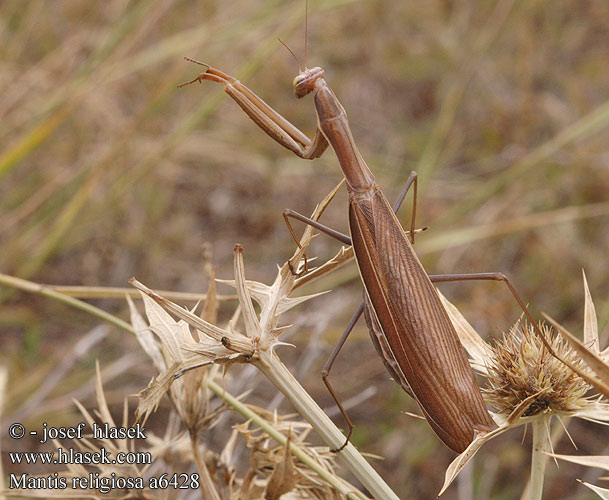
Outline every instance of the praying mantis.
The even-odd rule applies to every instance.
[[[268,136],[303,159],[319,158],[329,145],[334,152],[344,175],[349,196],[348,216],[350,235],[340,233],[291,210],[284,211],[284,217],[293,235],[289,219],[293,218],[307,223],[354,248],[355,258],[364,288],[364,301],[354,316],[322,372],[323,380],[350,428],[345,443],[334,452],[342,450],[349,440],[354,427],[327,378],[339,351],[360,315],[364,313],[372,341],[392,378],[414,397],[433,430],[448,447],[457,452],[463,452],[478,433],[488,432],[497,427],[487,409],[463,348],[433,283],[463,280],[494,280],[504,282],[532,324],[538,327],[509,280],[503,273],[427,275],[413,248],[416,205],[417,175],[412,173],[395,207],[391,207],[358,149],[351,131],[345,110],[325,80],[323,68],[317,67],[301,71],[293,81],[295,96],[301,98],[312,93],[317,117],[317,126],[312,140],[236,79],[205,63],[186,57],[189,61],[205,66],[205,71],[179,87],[206,80],[221,84],[226,92]],[[410,187],[414,187],[413,212],[409,239],[395,214]]]

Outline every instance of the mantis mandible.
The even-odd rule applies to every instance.
[[[357,312],[326,365],[322,374],[325,383],[349,425],[349,430],[345,446],[354,427],[326,378],[337,353],[360,314],[364,310],[372,340],[387,369],[397,383],[414,397],[433,430],[446,445],[458,453],[464,451],[478,432],[488,432],[496,427],[487,409],[457,334],[432,282],[481,279],[504,281],[532,324],[537,325],[505,275],[501,273],[487,273],[429,276],[421,264],[403,228],[357,148],[343,107],[325,80],[323,68],[317,67],[303,70],[293,81],[295,94],[299,99],[312,92],[317,116],[317,126],[312,140],[236,79],[204,63],[186,58],[207,68],[194,79],[179,86],[207,80],[221,84],[227,93],[263,131],[277,142],[303,159],[313,159],[322,155],[329,144],[334,151],[345,178],[349,196],[349,236],[341,234],[290,210],[284,212],[284,218],[292,217],[308,223],[348,245],[353,245],[355,257],[364,288],[364,303]],[[412,172],[401,199],[413,183],[416,203],[416,173]],[[414,210],[410,235],[414,239]]]

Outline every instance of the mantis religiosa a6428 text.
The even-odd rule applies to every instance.
[[[504,273],[428,275],[414,252],[412,245],[394,213],[410,187],[414,185],[414,204],[416,208],[416,172],[412,173],[396,206],[392,209],[356,146],[344,108],[326,82],[323,69],[319,67],[304,70],[294,80],[295,96],[300,98],[312,92],[317,116],[317,127],[312,140],[236,79],[206,64],[186,58],[206,67],[206,71],[181,86],[206,80],[221,84],[229,95],[263,131],[280,144],[302,158],[311,159],[321,156],[329,144],[334,151],[344,174],[349,195],[349,236],[337,232],[290,210],[283,212],[287,222],[290,217],[310,224],[346,244],[353,245],[355,257],[364,288],[364,300],[324,368],[321,376],[349,425],[348,442],[353,426],[328,380],[328,374],[338,352],[358,317],[364,312],[372,340],[387,369],[396,382],[415,398],[431,427],[446,445],[457,452],[464,451],[478,432],[487,432],[496,427],[486,407],[465,353],[454,327],[432,283],[462,280],[497,280],[505,283],[533,326],[538,327]],[[414,240],[414,208],[410,236]]]

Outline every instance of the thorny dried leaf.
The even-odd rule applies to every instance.
[[[170,312],[204,334],[207,337],[219,343],[228,335],[233,336],[234,334],[218,327],[200,318],[188,310],[161,296],[133,278],[129,282],[142,293],[161,306],[162,309]],[[157,309],[152,309],[152,313],[157,313]],[[150,323],[155,318],[148,318]]]
[[[145,424],[150,414],[154,413],[158,407],[160,401],[170,388],[175,379],[174,373],[178,370],[180,363],[174,363],[170,368],[150,380],[148,386],[137,394],[139,402],[136,412],[136,421],[141,422]]]
[[[590,384],[607,398],[609,398],[609,363],[605,362],[600,356],[593,351],[589,349],[577,338],[571,333],[550,317],[545,315],[546,319],[559,331],[563,338],[567,340],[574,350],[578,353],[588,369],[590,373],[585,372],[580,375]]]
[[[445,298],[441,292],[437,290],[444,307],[448,314],[457,332],[460,342],[466,350],[471,359],[470,363],[475,370],[480,373],[486,375],[487,371],[486,362],[490,357],[492,352],[490,347],[478,334],[455,306]]]
[[[233,427],[245,440],[250,453],[251,468],[242,480],[236,480],[240,485],[240,499],[255,498],[264,494],[265,488],[268,492],[268,483],[274,474],[276,478],[287,477],[284,472],[276,470],[287,459],[285,454],[289,451],[285,446],[281,446],[258,428],[250,428],[250,421]],[[305,450],[323,469],[334,475],[336,455],[330,453],[327,447],[312,447],[307,445],[305,439],[312,427],[307,423],[296,420],[291,420],[291,416],[282,416],[272,413],[260,408],[248,405],[249,408],[270,422],[274,428],[283,433],[290,436],[290,442]],[[294,483],[293,489],[287,493],[283,493],[282,500],[307,498],[325,500],[340,500],[346,497],[333,489],[320,479],[315,472],[311,470],[300,462],[293,462],[293,479],[288,484]]]
[[[477,435],[469,446],[456,458],[453,461],[446,470],[444,483],[438,495],[438,496],[442,495],[458,475],[469,462],[486,442],[501,434],[510,428],[510,426],[506,424],[488,433],[481,433]]]
[[[184,370],[209,362],[231,364],[235,362],[247,362],[256,353],[257,349],[270,349],[278,342],[278,338],[288,327],[277,327],[278,319],[281,313],[317,295],[292,299],[288,297],[292,289],[295,279],[287,263],[281,267],[272,286],[245,280],[241,246],[235,246],[235,279],[232,283],[237,289],[247,334],[243,335],[235,331],[231,325],[226,329],[222,329],[200,318],[191,312],[162,297],[135,280],[130,281],[142,292],[151,330],[157,335],[163,347],[162,351],[170,360],[186,363],[178,370]],[[251,293],[263,305],[259,319],[255,312],[250,295]],[[306,240],[294,256],[300,258],[306,247]],[[195,337],[190,332],[188,324],[204,335]],[[169,311],[183,321],[176,322],[165,310]]]
[[[295,470],[293,458],[290,452],[290,448],[291,432],[288,434],[287,441],[283,449],[283,457],[276,465],[267,483],[264,496],[266,500],[279,500],[283,494],[293,490],[298,483],[299,475]]]
[[[148,324],[136,308],[133,302],[129,296],[127,296],[127,301],[130,309],[131,323],[136,334],[137,339],[144,351],[151,359],[155,367],[159,371],[164,371],[166,368],[165,360],[161,352],[159,345],[156,341],[154,336]]]
[[[609,489],[599,487],[582,481],[581,483],[596,493],[601,499],[605,500],[609,500]]]
[[[154,298],[146,294],[145,286],[142,295],[150,326],[143,326],[141,316],[132,308],[132,318],[139,331],[149,330],[155,333],[160,345],[152,339],[160,354],[154,349],[146,349],[153,360],[157,359],[154,365],[160,368],[160,373],[150,381],[147,387],[138,394],[139,400],[136,416],[145,422],[151,413],[155,411],[164,394],[168,394],[182,420],[192,433],[212,424],[214,414],[208,415],[208,393],[206,380],[210,374],[208,369],[201,369],[214,363],[230,363],[240,356],[232,352],[223,345],[204,336],[199,336],[197,331],[191,332],[189,325],[183,320],[175,321]],[[209,290],[206,301],[215,301],[214,289]],[[213,326],[203,320],[199,320],[206,325]],[[145,339],[146,344],[151,343],[150,338]],[[212,317],[216,314],[208,310]],[[195,315],[185,310],[187,314]],[[216,376],[214,371],[210,376]]]
[[[277,327],[277,321],[280,315],[293,308],[309,300],[328,293],[329,292],[322,292],[310,295],[292,298],[287,295],[291,292],[285,284],[291,281],[291,272],[288,266],[284,265],[279,271],[273,285],[269,286],[263,283],[247,280],[245,281],[246,288],[253,299],[260,305],[261,309],[260,322],[262,331],[269,332],[267,342],[261,341],[260,348],[274,344],[278,338],[289,326],[285,327]],[[236,287],[236,280],[217,280],[230,286]]]
[[[598,325],[596,313],[584,270],[582,269],[585,302],[584,307],[584,327],[583,331],[584,335],[584,345],[589,349],[596,354],[599,354],[600,350],[599,342]]]
[[[294,287],[295,277],[289,268],[295,268],[302,259],[313,234],[313,229],[307,226],[298,248],[290,260],[281,267],[272,286],[246,280],[243,262],[243,251],[240,245],[235,245],[234,260],[234,271],[235,279],[231,283],[237,289],[241,313],[244,319],[246,335],[235,332],[232,322],[226,330],[212,324],[204,318],[199,318],[191,312],[160,296],[133,278],[130,282],[142,292],[150,328],[159,338],[163,347],[163,352],[173,361],[189,361],[196,367],[191,355],[196,354],[215,362],[225,362],[248,361],[260,349],[271,349],[286,327],[277,327],[278,318],[285,311],[317,295],[306,297],[288,298]],[[342,181],[315,209],[312,218],[317,219],[323,212],[342,184]],[[204,312],[208,306],[213,309],[215,289],[211,284],[207,299],[212,305],[204,304]],[[251,298],[252,296],[262,305],[260,319],[256,315]],[[145,327],[138,316],[132,314],[134,321],[138,323],[138,330],[145,331]],[[211,280],[215,272],[207,262],[206,271]],[[176,316],[185,322],[176,322],[165,310]],[[192,334],[185,323],[194,328],[196,332]],[[203,338],[197,335],[197,331],[203,334]]]
[[[176,322],[159,304],[146,295],[142,294],[151,330],[155,333],[160,342],[160,349],[163,362],[158,364],[169,367],[161,370],[160,374],[152,379],[146,388],[139,393],[139,405],[136,411],[137,418],[145,421],[152,412],[156,410],[163,395],[169,392],[171,400],[188,427],[192,429],[200,422],[204,421],[207,408],[207,396],[201,382],[207,374],[199,370],[184,374],[181,380],[176,380],[176,375],[186,371],[195,366],[199,367],[213,362],[213,353],[205,352],[208,358],[201,359],[201,353],[196,359],[192,352],[195,348],[201,350],[205,343],[195,341],[187,324],[183,321]],[[224,356],[231,356],[225,348],[221,348],[215,343],[210,346],[208,350],[220,350]]]
[[[147,295],[142,294],[144,304],[151,331],[158,337],[161,343],[164,356],[167,364],[177,363],[183,360],[182,349],[184,346],[191,347],[196,344],[191,334],[187,324],[184,322],[177,322],[161,307]]]
[[[278,316],[308,300],[329,293],[329,290],[306,296],[294,297],[288,297],[285,293],[278,290],[277,281],[282,281],[282,273],[285,271],[280,267],[280,272],[277,277],[275,283],[271,286],[262,283],[249,280],[245,282],[253,300],[254,300],[260,305],[261,309],[266,309],[268,304],[270,303],[275,295],[281,295],[284,297],[277,305],[275,312]],[[235,280],[217,280],[217,281],[236,288]]]
[[[609,456],[596,456],[592,455],[586,456],[576,456],[557,454],[551,454],[552,457],[575,463],[586,466],[592,468],[599,468],[604,470],[609,471]]]
[[[262,329],[253,305],[248,289],[246,285],[245,274],[243,259],[243,248],[239,245],[235,245],[234,252],[235,283],[243,318],[245,325],[246,335],[255,342],[261,341]]]
[[[576,456],[556,454],[548,454],[553,457],[588,467],[603,469],[609,471],[609,456]],[[609,489],[601,488],[591,484],[580,481],[583,484],[595,492],[602,498],[609,499]],[[608,480],[609,478],[606,477],[602,477],[598,479]]]

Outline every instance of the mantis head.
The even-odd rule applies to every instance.
[[[293,84],[296,97],[301,98],[313,91],[318,80],[324,78],[324,70],[318,66],[310,69],[307,69],[294,78]]]

